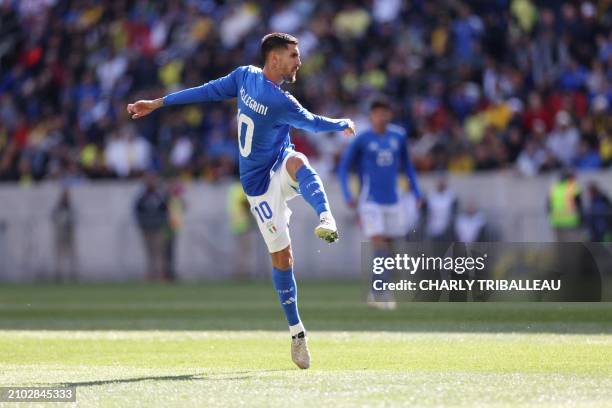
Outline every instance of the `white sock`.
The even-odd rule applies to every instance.
[[[329,211],[325,211],[320,214],[320,220],[324,219],[325,218],[329,218],[333,219],[333,216],[331,212]]]
[[[296,324],[291,326],[289,326],[290,334],[292,337],[295,336],[301,332],[305,332],[305,329],[301,321]]]

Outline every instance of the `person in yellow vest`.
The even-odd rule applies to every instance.
[[[581,189],[576,180],[575,174],[570,170],[563,170],[560,180],[555,183],[551,186],[547,203],[549,222],[555,233],[557,242],[580,242],[584,240],[581,227],[582,223]]]

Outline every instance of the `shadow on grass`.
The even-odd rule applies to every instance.
[[[129,378],[91,381],[54,383],[52,384],[41,384],[42,386],[61,387],[87,387],[117,384],[124,384],[148,381],[234,381],[238,381],[253,378],[252,372],[246,371],[230,372],[224,374],[216,374],[216,378],[205,373],[201,373],[171,376],[149,376]],[[274,369],[276,370],[258,370],[257,373],[259,375],[263,372],[272,372],[289,371],[287,370]]]

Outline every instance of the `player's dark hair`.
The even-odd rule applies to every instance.
[[[293,36],[289,34],[276,32],[268,34],[262,38],[261,43],[261,57],[263,62],[265,63],[268,53],[276,49],[282,48],[286,48],[290,44],[298,45],[298,39]]]
[[[391,110],[392,108],[390,101],[385,97],[380,96],[375,98],[370,102],[370,111],[380,108],[385,108],[383,109]]]

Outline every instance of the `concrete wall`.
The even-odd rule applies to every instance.
[[[141,240],[132,215],[132,203],[140,185],[134,182],[86,182],[73,188],[73,200],[78,212],[77,242],[79,279],[93,281],[141,279],[144,275],[145,263]],[[270,267],[266,249],[260,237],[253,233],[251,254],[238,253],[234,248],[235,243],[227,227],[226,200],[227,184],[215,185],[194,183],[187,186],[185,225],[177,241],[177,273],[183,280],[224,279],[230,276],[239,260],[243,260],[255,276],[267,276]],[[0,185],[0,281],[27,281],[51,279],[55,266],[50,213],[59,195],[60,187],[57,183],[46,182],[29,187],[5,184]],[[518,178],[515,174],[499,172],[467,176],[450,176],[450,184],[463,202],[473,201],[486,211],[491,219],[500,229],[506,241],[521,242],[553,240],[545,215],[545,197],[554,176],[543,176],[532,179]],[[343,278],[359,276],[361,236],[353,213],[344,206],[337,181],[330,177],[323,177],[340,229],[342,239],[331,247],[315,238],[312,231],[317,222],[315,216],[302,199],[297,198],[289,202],[293,212],[291,228],[297,273],[302,277],[317,278]],[[612,193],[612,171],[579,175],[581,182],[596,180],[608,193]],[[429,175],[420,177],[424,191],[431,191],[437,177]]]

